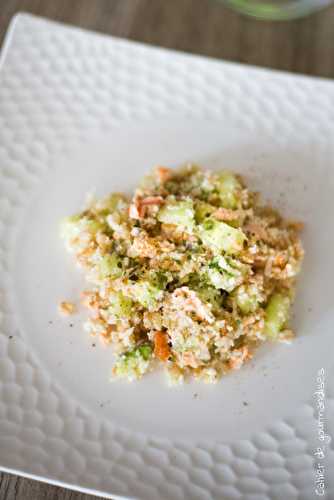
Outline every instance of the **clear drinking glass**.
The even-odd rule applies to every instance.
[[[260,19],[275,20],[284,20],[291,19],[303,16],[320,9],[331,4],[334,0],[221,0],[231,7],[241,12],[255,17]]]

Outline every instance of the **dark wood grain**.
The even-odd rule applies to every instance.
[[[22,10],[86,28],[162,46],[220,58],[295,72],[328,77],[334,77],[334,47],[333,40],[334,18],[334,6],[304,19],[282,23],[273,23],[258,21],[242,16],[223,6],[223,2],[216,0],[0,0],[0,42],[3,37],[11,17],[17,12]]]
[[[334,77],[334,6],[305,19],[283,23],[265,23],[243,17],[226,8],[219,0],[0,0],[0,43],[1,43],[11,18],[16,12],[25,11],[82,27],[148,43],[223,59],[330,78]],[[88,500],[90,496],[15,476],[0,473],[0,500]]]

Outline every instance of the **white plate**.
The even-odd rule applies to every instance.
[[[324,368],[326,391],[323,429],[330,436],[334,419],[333,346],[333,284],[334,100],[334,83],[240,66],[148,47],[66,27],[26,15],[18,15],[12,25],[3,50],[0,91],[0,261],[2,325],[0,335],[0,468],[105,496],[150,499],[240,499],[253,500],[315,498],[317,463],[325,465],[327,499],[333,498],[334,454],[330,443],[322,443],[317,403],[317,372]],[[271,345],[260,351],[251,364],[212,387],[195,383],[168,390],[162,376],[151,374],[138,383],[108,382],[112,362],[109,349],[92,345],[92,340],[82,331],[80,314],[65,321],[57,315],[57,304],[62,298],[75,299],[85,283],[58,238],[58,222],[63,215],[79,210],[86,193],[94,186],[98,194],[114,190],[130,190],[142,174],[157,163],[177,165],[191,159],[213,169],[221,165],[241,172],[286,214],[306,221],[304,240],[307,255],[293,316],[297,339],[291,346]],[[318,459],[313,453],[322,445],[326,458]]]

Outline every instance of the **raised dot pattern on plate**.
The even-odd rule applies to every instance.
[[[41,367],[17,330],[11,295],[10,263],[14,234],[10,229],[18,221],[33,188],[45,171],[50,155],[61,154],[89,135],[92,130],[109,128],[126,119],[155,117],[177,112],[184,116],[217,117],[223,116],[233,124],[250,130],[260,126],[283,144],[289,134],[294,134],[296,141],[308,141],[315,137],[323,142],[334,124],[334,86],[330,82],[288,75],[260,70],[166,51],[65,27],[24,14],[16,17],[3,52],[0,79],[0,317],[0,466],[108,495],[123,495],[151,500],[161,498],[173,500],[182,499],[308,500],[314,497],[313,445],[309,440],[316,430],[312,408],[307,404],[287,420],[274,423],[271,428],[255,434],[252,439],[231,444],[209,442],[199,445],[155,439],[129,429],[119,428],[94,416],[65,394]],[[334,498],[333,484],[327,483],[328,498]],[[328,465],[334,467],[333,449],[329,449]],[[333,416],[333,398],[328,405]],[[134,70],[139,77],[132,78]]]

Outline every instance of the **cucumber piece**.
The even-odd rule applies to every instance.
[[[272,295],[269,301],[265,311],[265,333],[270,339],[275,339],[288,321],[291,302],[289,297],[281,294],[277,293]]]
[[[109,294],[109,300],[111,305],[109,306],[108,311],[111,315],[116,317],[120,319],[125,318],[130,318],[131,314],[133,302],[129,297],[125,297],[122,292],[118,291],[114,291]]]
[[[235,296],[237,304],[242,313],[247,314],[254,312],[258,308],[259,304],[262,300],[262,296],[258,289],[255,285],[251,285],[247,286],[247,287],[243,285],[239,287],[235,292]]]
[[[246,239],[246,237],[243,232],[239,229],[234,228],[224,222],[208,219],[202,224],[198,226],[198,233],[204,245],[210,248],[215,253],[223,251],[229,254],[238,254],[243,248],[243,244]]]
[[[206,285],[197,289],[196,292],[202,302],[209,304],[211,304],[214,310],[220,310],[223,304],[223,297],[221,293],[217,288],[210,286]]]
[[[211,215],[217,208],[210,204],[205,202],[200,201],[196,203],[195,208],[195,218],[197,223],[201,223]]]
[[[152,346],[148,344],[143,344],[137,348],[137,350],[141,356],[145,361],[149,360],[152,355]]]
[[[117,255],[113,253],[114,254],[109,254],[105,255],[98,261],[97,266],[100,278],[103,279],[109,277],[115,279],[121,276],[122,272],[121,259]]]
[[[159,212],[157,217],[160,222],[168,224],[172,224],[180,226],[189,231],[193,230],[194,224],[194,213],[193,204],[191,200],[186,200],[182,201],[177,201],[169,203],[162,207]]]
[[[143,306],[148,309],[152,309],[156,306],[158,301],[163,295],[163,291],[149,282],[147,281],[138,281],[137,283],[133,283],[130,288],[130,291],[132,299],[138,302]]]
[[[240,195],[240,192],[242,187],[235,175],[228,171],[224,171],[218,175],[217,186],[219,196],[223,207],[233,209],[237,208]]]
[[[60,231],[61,237],[65,240],[70,240],[78,236],[82,232],[88,232],[94,235],[103,228],[103,224],[96,220],[77,214],[72,216],[67,217],[62,220],[60,226]]]
[[[113,372],[115,376],[122,377],[127,377],[130,381],[136,379],[140,378],[143,374],[147,372],[149,367],[153,352],[151,344],[143,344],[130,351],[125,352],[119,355],[114,367]]]
[[[207,272],[208,277],[211,283],[215,288],[219,289],[223,289],[229,293],[233,291],[236,287],[242,283],[243,279],[243,270],[238,269],[237,267],[234,267],[222,256],[214,259],[209,265]],[[230,259],[232,263],[234,263],[233,259]]]

